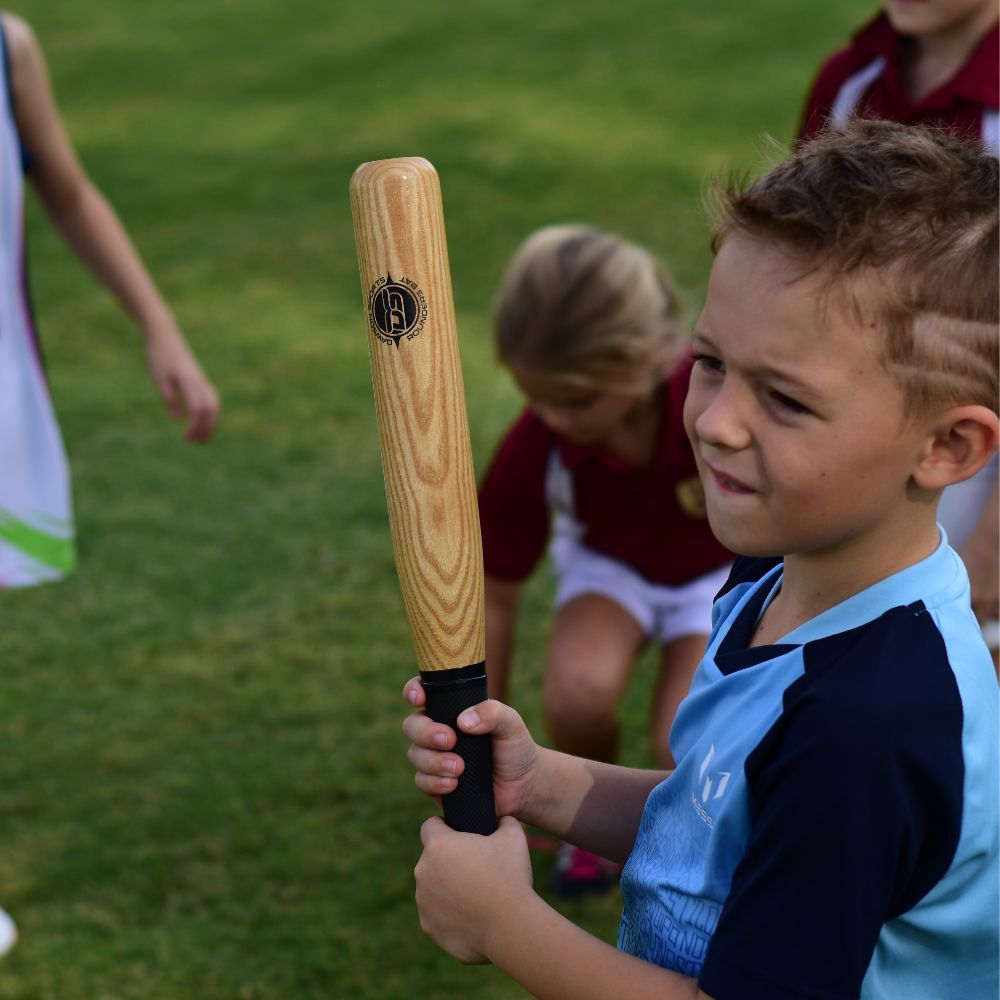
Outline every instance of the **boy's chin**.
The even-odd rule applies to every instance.
[[[737,555],[754,558],[769,558],[782,557],[785,553],[781,546],[768,539],[755,536],[749,532],[723,526],[717,527],[709,515],[709,523],[718,541],[726,548]]]
[[[758,559],[784,559],[785,553],[778,551],[773,547],[749,545],[745,544],[738,547],[724,544],[729,550],[740,556]]]

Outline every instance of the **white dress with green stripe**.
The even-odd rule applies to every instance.
[[[22,154],[12,108],[6,44],[0,26],[0,54],[4,68],[0,75],[0,587],[28,586],[60,578],[72,570],[75,562],[72,507],[68,464],[40,357],[25,281],[25,265]]]

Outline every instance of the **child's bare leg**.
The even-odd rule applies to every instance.
[[[705,651],[707,636],[703,634],[681,636],[663,647],[661,657],[661,669],[651,713],[651,749],[655,767],[671,770],[675,765],[670,751],[668,739],[670,728],[680,703],[688,693],[693,675]]]
[[[556,614],[548,650],[543,689],[543,702],[546,726],[554,746],[562,751],[591,759],[610,762],[616,759],[618,741],[617,708],[626,688],[635,660],[645,641],[644,633],[636,621],[620,606],[607,598],[594,594],[584,594],[567,602]]]

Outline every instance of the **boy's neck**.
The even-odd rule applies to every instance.
[[[758,646],[773,644],[795,629],[829,609],[885,579],[925,559],[935,551],[940,540],[936,523],[931,519],[918,528],[881,539],[881,544],[873,545],[869,539],[858,538],[857,544],[845,545],[832,552],[789,554],[784,559],[781,588],[762,617],[749,645]]]
[[[994,10],[985,7],[980,15],[937,33],[904,37],[902,83],[909,99],[916,103],[951,79],[965,66],[974,50],[996,20]]]

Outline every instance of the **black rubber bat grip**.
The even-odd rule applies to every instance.
[[[465,767],[455,790],[442,796],[444,819],[453,830],[491,835],[497,827],[493,788],[491,736],[470,735],[459,730],[456,719],[464,711],[488,698],[485,662],[464,667],[439,670],[422,670],[420,676],[426,695],[425,713],[436,722],[450,726],[457,734],[456,753],[464,759]]]

